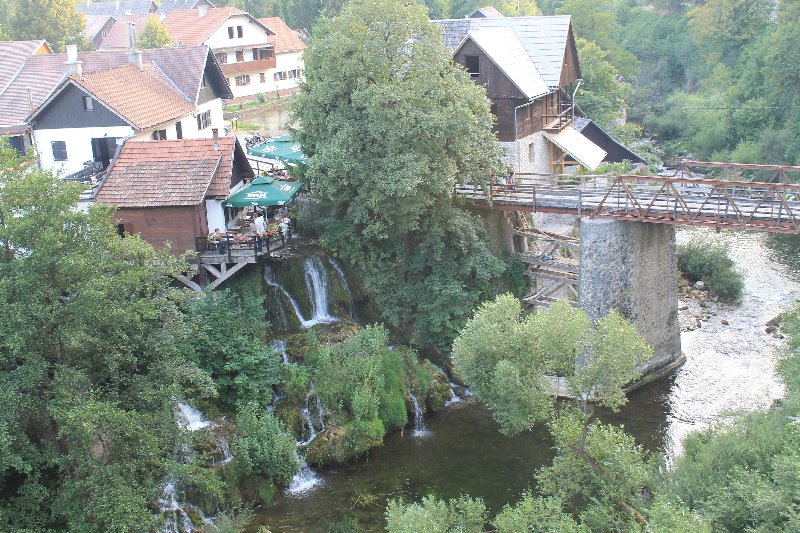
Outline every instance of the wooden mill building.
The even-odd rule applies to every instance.
[[[573,95],[582,77],[570,16],[505,17],[494,9],[482,8],[467,18],[434,21],[441,27],[444,44],[453,50],[453,60],[464,67],[475,83],[484,86],[496,119],[494,131],[507,153],[507,161],[517,172],[564,173],[577,166],[592,170],[603,162],[610,162],[609,153],[573,127],[573,119],[584,114],[574,103]]]

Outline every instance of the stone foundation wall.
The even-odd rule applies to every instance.
[[[506,151],[507,156],[503,158],[504,164],[513,166],[516,173],[540,173],[545,174],[550,172],[550,153],[548,143],[541,131],[512,142],[503,142],[499,143]]]
[[[654,357],[640,368],[645,375],[653,374],[682,360],[676,291],[677,279],[676,250],[673,227],[669,225],[583,218],[581,222],[579,302],[581,307],[594,319],[601,317],[614,309],[633,322],[639,332],[654,348]]]

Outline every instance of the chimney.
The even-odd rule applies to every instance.
[[[87,8],[90,7],[91,3],[91,0],[86,0],[86,6]]]
[[[79,78],[82,74],[82,62],[78,60],[77,45],[66,45],[67,56],[67,60],[65,63],[66,71],[68,75],[77,75]]]
[[[219,132],[218,128],[212,128],[212,133],[214,142],[213,146],[215,151],[219,150]]]
[[[207,6],[203,5],[198,7],[198,17],[200,18],[204,17],[207,13]]]
[[[132,22],[128,22],[129,34],[129,62],[137,68],[142,69],[142,52],[137,49],[137,37],[135,23]]]

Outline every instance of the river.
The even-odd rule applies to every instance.
[[[687,433],[718,421],[736,410],[764,409],[783,394],[783,387],[775,372],[775,351],[782,342],[765,332],[765,324],[800,297],[800,237],[774,236],[753,232],[724,232],[717,234],[710,230],[680,228],[677,233],[678,243],[700,238],[726,244],[745,280],[744,294],[739,305],[711,305],[715,313],[701,328],[681,334],[686,363],[670,376],[631,393],[629,403],[619,414],[603,417],[610,422],[621,424],[647,449],[670,456],[681,451],[680,441]],[[531,486],[534,470],[552,460],[551,442],[544,427],[512,438],[501,436],[487,409],[475,401],[464,401],[447,408],[444,412],[426,419],[425,437],[414,437],[410,431],[389,435],[382,446],[354,465],[318,470],[319,484],[306,493],[295,495],[280,493],[271,505],[258,510],[254,530],[260,525],[268,525],[271,531],[327,532],[331,522],[352,516],[365,531],[382,531],[384,526],[383,510],[388,498],[418,499],[431,493],[447,498],[465,494],[484,498],[491,515]],[[370,505],[355,505],[371,498]]]
[[[678,243],[701,237],[728,245],[739,270],[745,275],[745,291],[740,305],[716,305],[715,314],[699,329],[681,334],[686,363],[672,375],[632,393],[629,404],[619,414],[604,417],[611,422],[622,424],[649,450],[668,455],[680,452],[680,440],[689,431],[707,426],[735,410],[767,408],[784,390],[775,373],[775,350],[782,342],[765,332],[765,323],[800,297],[800,262],[797,255],[800,239],[741,232],[714,233],[707,230],[682,229],[678,231]],[[425,437],[415,437],[409,431],[388,436],[383,445],[355,464],[316,472],[321,483],[306,493],[297,495],[279,494],[272,505],[259,510],[257,523],[268,525],[272,531],[325,532],[331,522],[350,516],[366,531],[382,531],[384,505],[389,498],[419,499],[430,492],[447,498],[465,494],[483,497],[492,515],[532,485],[533,471],[552,460],[551,443],[544,427],[512,438],[501,436],[487,409],[474,401],[456,403],[440,414],[427,418]],[[373,498],[369,504],[360,506],[355,503]]]

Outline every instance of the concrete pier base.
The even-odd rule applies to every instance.
[[[671,225],[584,218],[580,222],[580,251],[579,304],[594,320],[614,309],[630,320],[639,332],[654,348],[654,357],[640,368],[644,376],[639,384],[655,379],[683,363],[684,359],[681,349],[676,292],[677,282],[676,248],[673,228]]]

